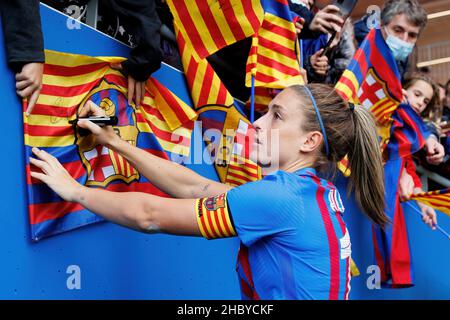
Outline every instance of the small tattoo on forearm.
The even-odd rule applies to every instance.
[[[151,224],[146,230],[145,228],[145,233],[151,234],[158,233],[160,232],[160,228],[158,226],[154,225]]]

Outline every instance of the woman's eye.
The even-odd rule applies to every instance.
[[[275,115],[276,120],[277,119],[281,119],[281,118],[280,114],[276,112]]]

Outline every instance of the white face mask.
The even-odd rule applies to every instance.
[[[414,48],[414,44],[404,41],[390,34],[387,30],[387,28],[385,28],[385,30],[388,36],[386,40],[386,42],[394,56],[395,60],[403,62],[404,61],[405,61],[412,52]]]

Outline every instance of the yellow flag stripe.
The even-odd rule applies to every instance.
[[[203,19],[201,14],[198,9],[199,8],[195,5],[186,5],[188,11],[195,25],[195,27],[198,31],[198,33],[203,42],[205,47],[208,48],[209,53],[210,52],[214,52],[218,50],[218,49],[214,40],[211,35],[208,31],[209,30]],[[189,34],[188,30],[186,30],[186,33]]]
[[[69,126],[71,125],[67,122],[72,119],[66,117],[59,117],[55,116],[41,115],[31,114],[30,116],[26,116],[25,111],[23,114],[23,118],[24,124],[40,126],[53,126],[57,127],[62,126]],[[75,118],[75,115],[72,117],[70,118]]]
[[[81,85],[92,82],[95,80],[99,80],[106,75],[115,75],[123,77],[123,75],[118,71],[111,69],[107,66],[104,67],[92,72],[80,75],[68,76],[60,76],[56,75],[44,74],[43,79],[43,84],[46,85],[66,87],[71,87]]]
[[[258,50],[258,54],[267,58],[276,60],[276,61],[285,66],[291,68],[298,68],[298,62],[296,59],[280,54],[276,51],[266,47],[259,47]],[[262,66],[258,65],[258,69]]]
[[[204,238],[208,238],[208,237],[202,224],[200,218],[201,215],[204,215],[203,204],[204,199],[197,199],[196,202],[196,209],[197,223],[199,227],[201,233]]]
[[[226,231],[227,230],[225,226],[226,223],[228,227],[231,231],[233,229],[228,226],[227,221],[223,219],[222,214],[222,213],[219,208],[217,213],[217,217],[219,222],[220,228],[223,232],[222,233],[224,237],[229,237],[233,235]],[[228,211],[227,206],[225,203],[224,216],[226,216],[228,215]],[[225,218],[226,220],[226,217]]]
[[[29,146],[34,147],[63,147],[72,145],[75,143],[75,139],[74,135],[60,136],[54,137],[56,136],[31,136],[25,133],[24,138],[24,143]]]

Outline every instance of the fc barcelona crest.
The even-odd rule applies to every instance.
[[[92,135],[84,136],[77,134],[76,141],[80,157],[87,172],[87,180],[85,184],[88,186],[94,186],[105,187],[112,182],[119,181],[130,183],[139,179],[139,174],[123,157],[102,145],[98,145]],[[127,99],[125,95],[118,86],[102,81],[87,97],[80,105],[80,109],[84,105],[86,101],[90,100],[97,104],[106,112],[107,116],[118,116],[119,122],[114,128],[117,134],[124,140],[135,146],[136,144],[139,131],[136,122],[136,116],[134,108],[128,104]]]
[[[220,208],[224,208],[225,206],[225,194],[222,194],[214,197],[210,197],[204,201],[204,205],[207,210],[210,211],[215,211],[219,209]]]

